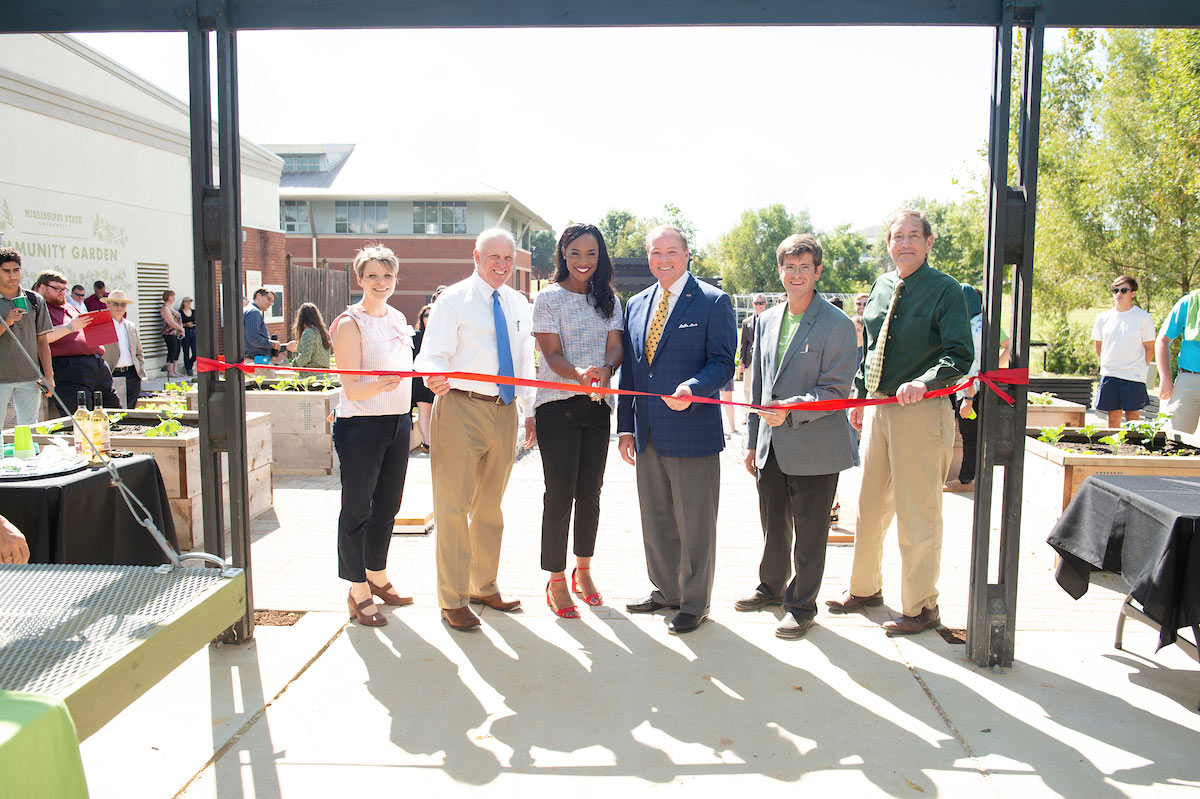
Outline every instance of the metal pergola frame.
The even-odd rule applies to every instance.
[[[548,27],[897,25],[990,27],[996,30],[991,135],[985,297],[989,313],[983,340],[982,370],[996,369],[1006,267],[1012,267],[1011,367],[1028,367],[1043,41],[1045,27],[1200,27],[1200,1],[1183,0],[842,0],[526,0],[513,4],[450,0],[433,3],[408,0],[40,0],[32,5],[3,0],[0,31],[10,33],[187,31],[189,44],[193,223],[197,305],[212,315],[197,344],[200,356],[215,357],[217,350],[216,265],[219,260],[226,321],[226,358],[233,363],[242,360],[240,184],[236,38],[237,30],[283,29]],[[1014,386],[1014,409],[989,397],[980,432],[968,617],[968,651],[981,667],[1013,663],[1021,505],[1026,387]],[[233,565],[251,573],[246,465],[244,374],[232,369],[221,379],[212,373],[202,374],[199,381],[205,550],[224,556],[220,454],[228,453]],[[1008,179],[1013,33],[1024,30],[1015,187]],[[997,581],[989,583],[991,506],[996,466],[1004,467]],[[209,40],[216,37],[218,128],[218,181],[214,183]],[[246,579],[245,616],[223,636],[234,643],[253,636],[252,579]]]

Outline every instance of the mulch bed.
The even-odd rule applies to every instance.
[[[948,644],[965,645],[967,632],[965,628],[950,628],[942,626],[935,629],[939,634]]]
[[[259,610],[254,610],[254,622],[256,626],[293,626],[307,611]]]

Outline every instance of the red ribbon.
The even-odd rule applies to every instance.
[[[581,393],[653,397],[662,398],[671,396],[653,393],[598,386],[583,388],[580,384],[552,382],[468,372],[439,372],[344,370],[265,365],[249,363],[229,363],[221,359],[197,357],[196,366],[198,372],[219,372],[230,369],[238,369],[248,376],[257,370],[287,369],[291,371],[330,374],[368,376],[393,376],[419,378],[436,376],[492,384],[503,384]],[[825,400],[764,406],[701,396],[690,397],[693,402],[760,409],[817,411],[836,410],[896,403],[896,398]],[[1014,398],[997,385],[1028,385],[1028,368],[1016,369],[1001,369],[981,373],[958,384],[926,393],[925,398],[946,396],[968,388],[977,378],[1010,405],[1016,404]]]

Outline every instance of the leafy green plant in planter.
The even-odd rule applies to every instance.
[[[37,434],[45,436],[50,435],[59,430],[63,429],[63,424],[60,422],[38,424],[34,429]]]
[[[1094,423],[1090,422],[1078,429],[1080,434],[1085,436],[1090,444],[1094,436],[1098,429]]]
[[[161,393],[172,395],[186,396],[193,387],[191,383],[186,382],[172,383],[168,382],[163,387]]]
[[[1109,435],[1099,439],[1098,443],[1105,444],[1111,446],[1114,455],[1118,454],[1120,446],[1125,440],[1128,434],[1127,430],[1121,430],[1112,435]]]
[[[1066,425],[1057,425],[1059,426],[1041,428],[1040,434],[1038,440],[1048,443],[1052,445],[1057,444],[1063,437]]]
[[[160,424],[148,429],[142,434],[146,437],[170,437],[177,436],[183,429],[183,425],[179,420],[182,415],[182,410],[169,405],[162,407],[159,411]]]
[[[1027,401],[1029,405],[1047,406],[1053,404],[1054,396],[1047,392],[1032,392],[1027,395]]]

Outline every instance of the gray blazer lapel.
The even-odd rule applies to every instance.
[[[817,320],[824,311],[820,306],[821,299],[816,295],[802,318],[782,358],[776,371],[776,378],[781,375],[795,353],[803,350],[805,343]],[[786,305],[783,310],[786,314]]]
[[[753,357],[761,359],[762,367],[762,375],[763,397],[764,401],[769,398],[771,389],[778,373],[778,365],[776,364],[781,317],[773,308],[765,311],[758,317],[757,325],[759,330],[758,337],[758,342],[762,347],[762,353],[755,352]]]

